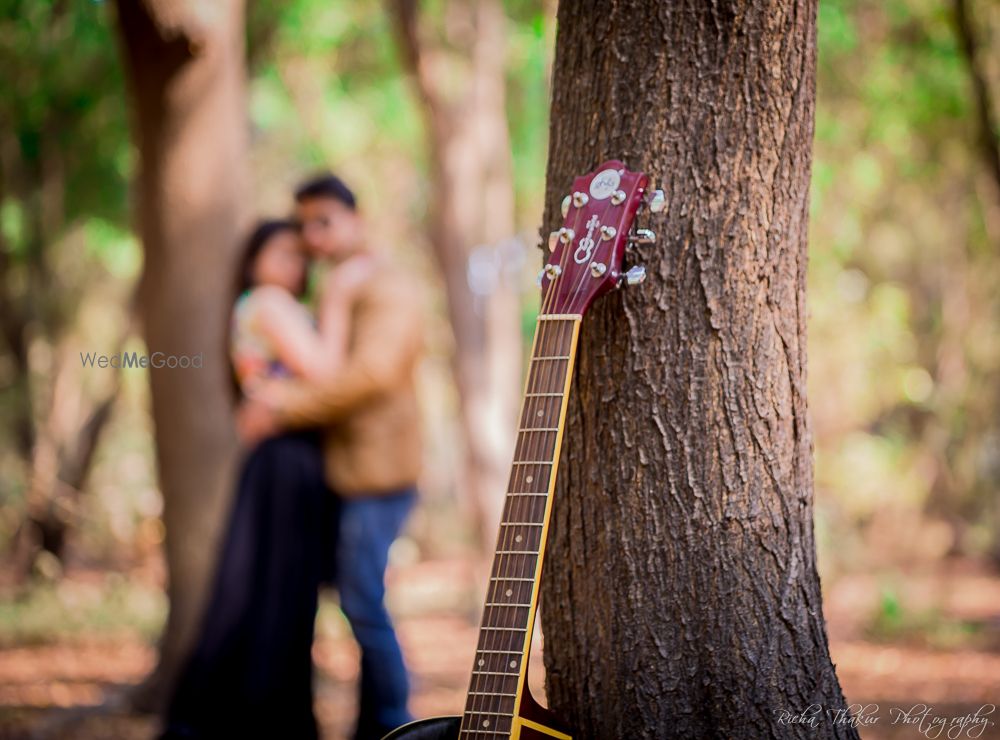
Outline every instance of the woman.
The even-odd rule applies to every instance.
[[[163,738],[271,737],[316,738],[318,733],[312,709],[312,646],[318,587],[332,569],[337,501],[325,485],[318,441],[312,432],[290,434],[264,441],[251,452],[243,465],[214,583],[196,645],[182,673],[169,706]],[[254,387],[272,377],[289,375],[318,379],[336,371],[346,351],[348,319],[354,288],[367,276],[365,264],[351,263],[328,274],[316,321],[300,301],[307,284],[308,261],[293,221],[261,221],[247,241],[239,271],[237,298],[233,309],[230,351],[240,393],[252,395]]]

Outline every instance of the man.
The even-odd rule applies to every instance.
[[[400,647],[384,603],[384,574],[389,550],[414,502],[421,460],[418,409],[414,387],[414,370],[422,345],[421,306],[415,286],[367,241],[364,222],[350,190],[334,175],[325,175],[305,183],[295,193],[296,211],[305,243],[316,257],[339,265],[369,263],[351,314],[349,351],[339,372],[320,384],[290,379],[271,383],[241,410],[240,428],[247,439],[269,436],[282,430],[313,427],[323,429],[325,472],[330,487],[342,500],[336,555],[336,580],[341,605],[361,649],[360,713],[356,734],[357,739],[381,738],[387,731],[412,719],[407,709],[408,682]]]

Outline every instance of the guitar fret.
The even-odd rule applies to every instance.
[[[531,577],[491,577],[489,581],[504,581],[527,582],[534,582],[535,579]]]
[[[467,710],[466,713],[469,714],[479,715],[500,716],[508,717],[513,715],[513,712],[495,712],[483,710]]]
[[[507,730],[489,730],[467,729],[462,729],[461,733],[483,734],[501,736],[506,736],[510,732]],[[465,714],[477,714],[469,710]],[[513,715],[504,715],[508,717]]]
[[[529,392],[524,394],[526,398],[527,397],[562,397],[564,393],[560,392]]]
[[[515,654],[520,655],[520,651],[513,650],[509,651],[495,650],[482,649],[477,651],[477,653],[494,654],[499,654],[506,655]]]
[[[526,465],[546,465],[550,466],[553,464],[552,461],[514,461],[513,465],[517,466]]]
[[[514,697],[518,696],[514,693],[494,692],[470,691],[469,690],[468,695],[485,696],[510,697]],[[472,711],[474,710],[467,710],[467,713]]]
[[[530,555],[537,556],[537,551],[533,550],[497,550],[495,554],[502,555]]]
[[[502,672],[494,671],[482,671],[473,669],[473,675],[484,676],[496,676],[515,677],[519,676],[519,673]]]
[[[558,432],[560,428],[556,427],[538,427],[536,428],[522,428],[517,431],[519,432]]]
[[[539,360],[566,360],[570,359],[570,355],[552,355],[548,356],[536,356],[532,358],[532,361]]]
[[[481,631],[492,631],[515,632],[525,632],[527,628],[509,627],[502,627],[484,626]],[[500,674],[503,675],[515,675],[513,674]]]
[[[506,495],[509,497],[545,497],[549,494],[541,492],[508,492]]]
[[[490,602],[486,602],[485,607],[506,607],[513,608],[530,607],[531,603],[510,603]],[[511,651],[478,651],[481,652],[495,652],[506,653]]]
[[[530,526],[539,527],[543,526],[543,523],[539,522],[502,522],[501,526],[513,527],[518,526]],[[537,495],[535,494],[529,494],[532,495]]]

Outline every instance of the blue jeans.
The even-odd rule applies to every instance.
[[[407,708],[408,680],[401,650],[384,601],[385,590],[384,579],[389,547],[398,535],[415,501],[416,489],[407,489],[398,493],[362,498],[341,498],[339,534],[336,557],[336,583],[340,596],[340,604],[361,649],[360,711],[356,735],[357,740],[379,739],[390,730],[413,719]]]

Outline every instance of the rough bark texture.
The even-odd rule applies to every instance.
[[[459,395],[465,458],[458,486],[474,511],[481,545],[491,553],[509,469],[521,381],[521,344],[518,275],[510,275],[509,253],[516,252],[511,152],[505,109],[505,20],[500,3],[495,0],[450,3],[447,12],[460,15],[454,25],[469,28],[460,63],[465,84],[448,96],[444,91],[444,62],[442,50],[421,38],[416,0],[391,0],[392,10],[404,63],[412,77],[427,123],[433,189],[428,227],[429,238],[444,281],[449,319],[455,337],[454,372]],[[494,271],[492,286],[478,294],[473,290],[469,260],[479,257],[483,269]]]
[[[660,238],[631,259],[648,267],[646,284],[600,300],[584,320],[577,375],[570,403],[543,586],[542,609],[549,702],[582,738],[857,737],[856,730],[820,714],[816,727],[780,723],[781,710],[798,713],[817,703],[832,711],[845,707],[828,651],[816,565],[812,518],[812,451],[805,396],[807,215],[815,92],[815,0],[757,0],[753,2],[615,0],[605,3],[560,3],[554,75],[545,233],[560,224],[559,203],[573,177],[612,157],[648,173],[667,190],[668,210],[646,221]]]
[[[203,369],[155,369],[150,372],[158,467],[163,496],[170,613],[161,644],[160,664],[148,683],[149,690],[138,702],[153,707],[171,682],[195,631],[215,559],[215,546],[225,510],[235,450],[225,337],[243,192],[246,140],[243,2],[234,0],[216,3],[121,0],[117,3],[124,61],[130,78],[136,139],[141,159],[138,185],[139,223],[145,258],[138,300],[148,352],[204,356]]]

